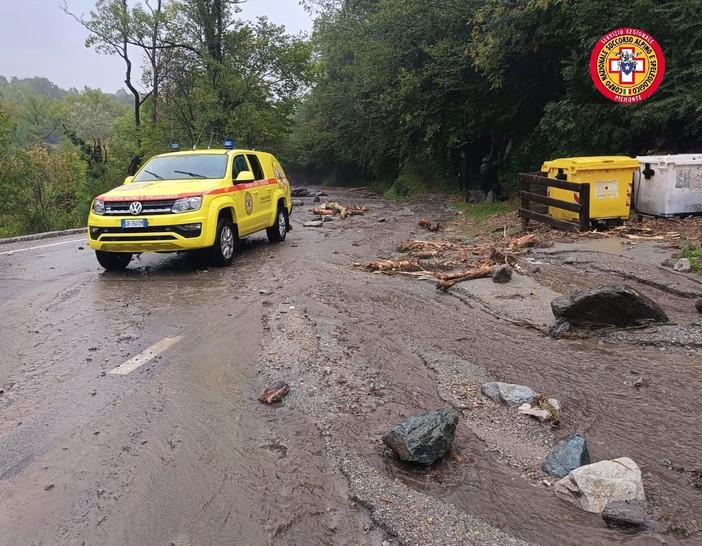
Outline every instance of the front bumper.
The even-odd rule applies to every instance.
[[[211,246],[212,242],[206,230],[206,217],[199,211],[191,213],[175,214],[155,216],[142,216],[138,218],[146,220],[146,227],[122,227],[122,220],[133,220],[135,217],[117,216],[102,216],[90,213],[88,224],[88,236],[89,246],[96,250],[115,252],[135,252],[192,250]]]

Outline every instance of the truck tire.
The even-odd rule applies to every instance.
[[[220,219],[218,225],[214,244],[210,250],[210,256],[212,264],[218,267],[225,267],[231,265],[238,248],[238,232],[231,220],[225,217]]]
[[[276,217],[274,224],[266,229],[268,240],[272,243],[283,242],[286,237],[288,221],[286,209],[281,205],[279,205],[277,210]]]
[[[128,266],[132,258],[132,253],[116,252],[111,252],[95,250],[97,260],[102,267],[108,271],[122,271]]]

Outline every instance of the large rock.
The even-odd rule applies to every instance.
[[[481,393],[497,402],[501,402],[511,406],[520,406],[525,403],[531,404],[538,394],[530,388],[526,386],[511,384],[500,382],[491,382],[481,385]]]
[[[588,512],[601,513],[607,504],[612,501],[627,501],[636,500],[645,501],[644,489],[640,470],[634,461],[627,457],[624,457],[609,461],[603,461],[580,467],[572,471],[565,477],[556,483],[554,488],[556,495],[579,506]]]
[[[674,270],[680,272],[690,272],[691,270],[691,264],[688,258],[680,258],[674,265]]]
[[[669,322],[668,318],[664,311],[652,300],[626,285],[601,286],[592,290],[576,292],[562,296],[553,300],[551,304],[552,310],[556,318],[562,318],[576,326],[608,325],[623,326],[630,326],[639,324],[644,321]]]
[[[511,280],[513,272],[511,268],[507,265],[503,264],[493,266],[491,270],[491,275],[493,282],[498,283],[507,283]]]
[[[458,415],[453,411],[446,409],[439,410],[425,413],[407,418],[385,433],[382,438],[383,443],[395,452],[401,460],[429,465],[446,454],[450,449],[455,436],[455,432],[458,421]]]
[[[545,459],[542,465],[542,469],[549,474],[562,478],[577,468],[590,464],[590,458],[585,438],[576,433],[556,445],[551,452]]]
[[[633,501],[613,501],[607,504],[602,513],[602,517],[608,527],[615,528],[619,527],[624,528],[639,528],[644,526],[646,521],[646,502],[635,500]]]

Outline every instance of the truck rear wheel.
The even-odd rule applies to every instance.
[[[132,258],[132,253],[114,252],[95,250],[97,260],[102,267],[109,271],[122,271],[128,266]]]
[[[230,219],[225,217],[220,219],[218,225],[214,244],[210,250],[210,255],[213,265],[220,267],[225,267],[231,265],[238,247],[238,231]]]
[[[275,223],[270,227],[267,228],[267,236],[270,242],[275,243],[285,241],[287,230],[287,212],[283,206],[279,205],[277,210]]]

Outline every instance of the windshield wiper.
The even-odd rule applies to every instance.
[[[185,171],[177,170],[172,171],[175,173],[181,174],[185,174],[191,177],[196,178],[207,178],[206,176],[196,173]]]
[[[144,172],[160,180],[164,180],[164,177],[161,176],[151,171],[145,169]]]

